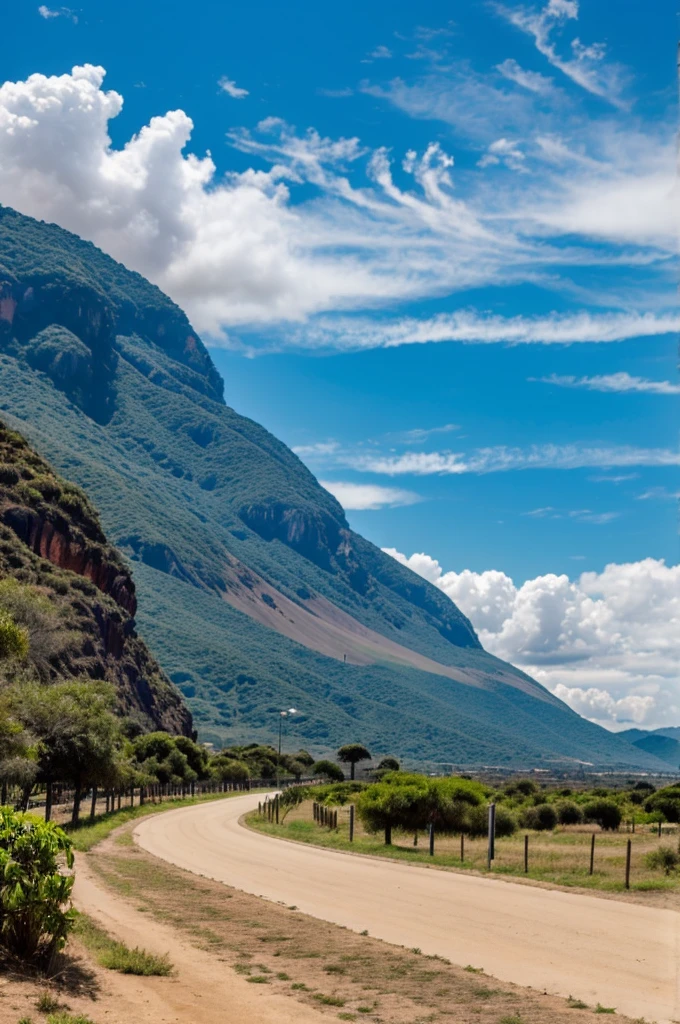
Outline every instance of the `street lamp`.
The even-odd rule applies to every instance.
[[[296,709],[291,708],[279,712],[279,728],[278,749],[278,753],[276,777],[276,787],[278,792],[280,777],[280,767],[282,743],[282,734],[283,720],[297,713]]]

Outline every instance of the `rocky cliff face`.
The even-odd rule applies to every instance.
[[[82,491],[54,474],[50,466],[29,447],[23,438],[0,423],[0,574],[40,587],[58,612],[66,629],[67,642],[50,656],[47,671],[52,678],[86,675],[116,683],[121,711],[138,719],[144,726],[192,735],[192,719],[180,696],[135,632],[134,616],[138,607],[134,583],[120,555],[107,541],[93,507]]]

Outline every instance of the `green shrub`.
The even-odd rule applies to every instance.
[[[468,810],[466,817],[466,832],[473,838],[488,835],[488,808],[484,804]],[[495,834],[498,839],[512,835],[517,831],[518,825],[516,818],[509,810],[501,805],[497,805],[495,819]]]
[[[594,822],[600,825],[603,830],[616,830],[620,825],[622,818],[622,813],[619,807],[614,801],[606,799],[597,799],[585,805],[583,809],[584,819],[589,822]]]
[[[74,911],[63,909],[69,900],[74,879],[61,875],[58,861],[63,857],[69,867],[74,864],[71,843],[65,832],[51,822],[46,823],[29,815],[17,813],[8,808],[0,808],[0,943],[12,954],[25,961],[35,961],[49,968],[57,951],[63,947],[74,920]]]
[[[526,808],[523,812],[521,818],[521,823],[524,828],[540,831],[551,831],[556,827],[558,820],[558,814],[554,806],[544,803],[533,807]]]
[[[563,801],[557,805],[557,814],[559,823],[563,825],[571,825],[580,824],[583,820],[583,812],[579,806],[572,801]]]
[[[4,610],[0,609],[0,660],[14,658],[22,660],[27,657],[29,650],[29,635],[27,630],[16,623],[11,614]]]
[[[327,760],[316,761],[311,768],[311,775],[324,777],[332,781],[342,782],[345,778],[344,773],[340,767],[334,762]]]
[[[659,790],[649,798],[645,804],[645,810],[652,813],[656,811],[661,813],[668,822],[676,823],[680,822],[680,788],[674,786],[670,786]]]
[[[647,866],[653,869],[662,869],[667,876],[678,869],[680,862],[680,853],[670,846],[662,845],[645,857]]]

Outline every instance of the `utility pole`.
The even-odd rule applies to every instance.
[[[279,724],[278,747],[278,755],[276,769],[276,789],[279,790],[280,786],[280,766],[282,747],[282,731],[284,719],[297,713],[295,708],[291,708],[287,710],[279,712]]]

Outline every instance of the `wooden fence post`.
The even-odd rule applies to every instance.
[[[658,837],[661,838],[662,830],[662,823],[660,820],[658,823]]]
[[[464,861],[464,833],[461,832],[460,841],[460,858],[462,864]]]
[[[590,863],[590,868],[589,873],[592,877],[594,870],[594,865],[595,843],[595,833],[593,833],[591,837]]]
[[[431,822],[429,829],[429,855],[434,857],[435,847],[435,831],[434,826]]]
[[[528,874],[529,866],[528,868],[529,845],[529,835],[525,833],[524,842],[524,872]]]
[[[275,822],[278,826],[279,822],[279,798],[278,793],[275,799]]]
[[[352,842],[354,841],[355,815],[355,805],[351,802],[349,812],[349,841]]]
[[[625,885],[625,889],[630,889],[630,879],[631,857],[632,839],[627,840],[626,862]]]

